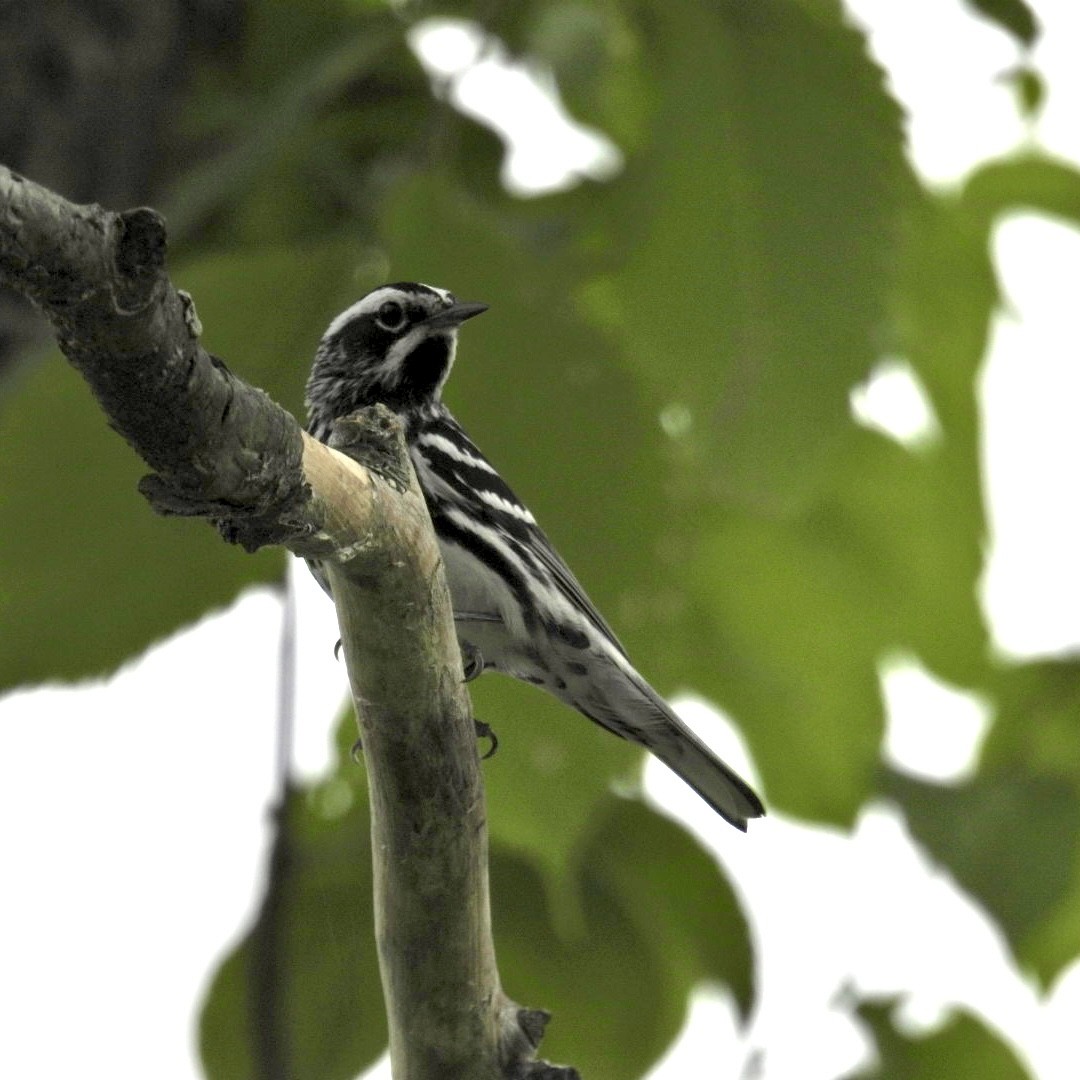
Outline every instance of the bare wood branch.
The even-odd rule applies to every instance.
[[[252,549],[273,542],[323,562],[333,590],[369,773],[375,858],[376,928],[395,1080],[493,1080],[530,1077],[570,1080],[576,1071],[533,1060],[548,1014],[518,1008],[501,992],[490,928],[485,801],[473,725],[439,552],[397,419],[380,406],[343,422],[335,436],[348,457],[305,436],[294,418],[201,349],[193,304],[173,288],[165,273],[165,227],[159,215],[146,208],[113,215],[96,206],[77,206],[0,166],[0,279],[34,301],[51,321],[65,355],[81,371],[112,424],[156,472],[139,486],[160,512],[202,515],[216,521],[226,538]]]

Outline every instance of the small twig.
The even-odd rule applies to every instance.
[[[277,739],[275,773],[277,797],[283,800],[291,779],[295,724],[297,655],[296,650],[296,612],[295,589],[290,575],[287,571],[281,586],[282,604],[281,623],[278,654],[278,672],[276,729]]]

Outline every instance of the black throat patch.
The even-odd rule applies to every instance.
[[[450,363],[451,345],[449,335],[439,334],[420,342],[405,359],[399,381],[392,394],[392,401],[387,402],[393,406],[415,407],[433,400],[437,388],[445,377]]]

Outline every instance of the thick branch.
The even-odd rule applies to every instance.
[[[399,445],[390,457],[408,486],[399,499],[376,499],[376,531],[384,542],[349,562],[329,569],[369,775],[374,866],[376,931],[391,1037],[391,1056],[396,1080],[459,1080],[524,1074],[543,1026],[504,997],[499,983],[490,928],[485,801],[473,722],[438,548],[396,419],[384,432],[374,431],[367,415],[338,424],[334,444],[365,461],[373,451],[384,462],[387,435]]]
[[[164,512],[205,514],[222,522],[229,536],[251,550],[266,542],[279,542],[315,523],[301,520],[308,497],[300,467],[302,437],[295,419],[261,392],[237,379],[199,345],[197,320],[190,298],[174,289],[164,272],[166,239],[164,223],[157,213],[145,208],[114,215],[97,206],[77,206],[0,166],[0,278],[35,302],[51,322],[62,350],[91,386],[110,422],[159,475],[145,482],[143,492]]]
[[[117,214],[71,204],[0,166],[0,279],[37,302],[53,324],[62,348],[90,385],[111,423],[156,471],[141,488],[162,512],[204,515],[217,521],[225,535],[251,549],[273,541],[322,562],[332,587],[370,776],[378,942],[395,1080],[492,1080],[529,1077],[570,1078],[577,1073],[531,1060],[547,1018],[543,1012],[519,1009],[502,994],[495,964],[489,916],[485,806],[472,720],[439,552],[396,417],[379,406],[340,425],[337,435],[349,458],[305,436],[290,415],[201,349],[193,306],[168,280],[164,271],[165,234],[163,220],[150,209]]]

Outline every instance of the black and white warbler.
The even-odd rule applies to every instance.
[[[319,344],[307,386],[308,431],[327,442],[335,420],[379,401],[402,416],[411,457],[429,508],[445,564],[459,640],[475,674],[490,668],[538,685],[611,732],[641,744],[669,766],[728,822],[745,831],[747,820],[765,812],[752,789],[698,740],[631,664],[618,640],[523,504],[459,426],[440,398],[453,363],[460,324],[486,310],[485,304],[460,302],[448,291],[416,283],[396,283],[375,289],[333,320]]]

